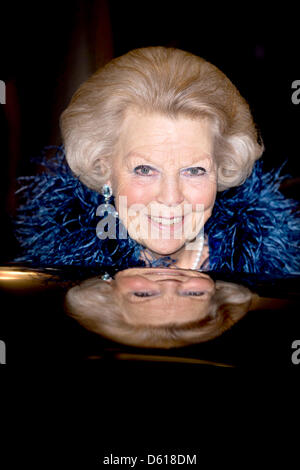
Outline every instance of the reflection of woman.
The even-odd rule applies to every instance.
[[[86,328],[116,341],[134,346],[167,348],[182,346],[209,340],[214,338],[229,328],[247,313],[251,303],[252,293],[246,288],[236,284],[220,281],[214,283],[208,275],[191,270],[160,268],[132,268],[117,273],[114,280],[104,281],[97,278],[88,279],[81,284],[70,289],[66,297],[66,306],[69,314]]]
[[[299,271],[298,244],[299,226],[294,215],[295,203],[284,198],[277,189],[281,180],[277,173],[264,174],[257,163],[249,179],[256,160],[261,156],[263,148],[247,104],[224,74],[205,60],[180,50],[156,47],[132,51],[114,60],[101,69],[79,88],[62,117],[61,123],[67,161],[77,179],[68,170],[61,155],[48,164],[51,172],[26,181],[25,194],[30,200],[19,210],[18,236],[27,253],[21,260],[44,264],[107,264],[122,268],[137,265],[174,265],[183,268],[279,273]],[[217,197],[217,192],[241,185],[247,179],[246,183],[236,190]],[[95,210],[104,200],[99,193],[103,193],[106,205],[99,211]]]

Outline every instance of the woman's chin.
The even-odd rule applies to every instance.
[[[141,242],[144,247],[152,252],[153,254],[161,257],[166,256],[172,256],[178,254],[183,249],[185,245],[184,241],[180,240],[156,240],[158,241],[148,243],[150,242],[148,240],[146,244],[144,241]]]

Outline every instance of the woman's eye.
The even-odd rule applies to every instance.
[[[143,292],[139,291],[141,292],[133,292],[133,295],[137,297],[150,297],[155,296],[155,293],[149,292],[147,291]]]
[[[183,295],[186,296],[197,296],[199,297],[204,295],[206,293],[202,291],[186,291],[188,292],[184,292]]]
[[[145,176],[151,176],[154,174],[155,170],[155,169],[147,165],[139,165],[134,169],[134,173],[138,175]]]
[[[192,167],[184,170],[184,173],[187,173],[189,177],[190,176],[201,176],[205,174],[207,172],[205,168],[201,167]]]

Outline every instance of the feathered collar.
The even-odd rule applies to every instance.
[[[100,219],[96,215],[96,208],[103,203],[103,197],[85,186],[72,174],[66,162],[63,147],[55,147],[56,153],[50,159],[46,157],[48,146],[43,155],[36,160],[45,170],[33,176],[19,178],[19,189],[20,203],[14,223],[15,231],[22,252],[14,261],[41,266],[57,265],[98,266],[113,266],[116,270],[145,265],[140,259],[141,246],[132,239],[100,240],[96,235],[96,226]],[[263,162],[257,162],[252,173],[243,185],[218,194],[211,218],[206,223],[205,230],[209,237],[210,267],[213,271],[261,273],[276,275],[300,273],[299,244],[300,227],[297,201],[285,198],[279,189],[281,183],[287,176],[280,175],[282,168],[267,172],[263,172]],[[161,259],[161,263],[168,263],[168,259]]]

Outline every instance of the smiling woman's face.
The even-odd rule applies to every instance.
[[[123,308],[122,310],[128,322],[132,324],[137,324],[160,325],[174,323],[185,323],[204,319],[210,310],[211,300],[215,290],[215,285],[212,279],[208,275],[195,271],[179,269],[144,268],[131,268],[116,274],[113,288]]]
[[[192,120],[186,117],[170,118],[157,114],[143,114],[136,111],[127,112],[122,128],[112,165],[111,182],[117,210],[130,236],[156,254],[165,255],[179,253],[186,243],[195,239],[197,235],[211,214],[215,200],[217,184],[216,177],[216,167],[213,157],[213,137],[209,123],[204,120]],[[139,204],[138,208],[133,206]]]

